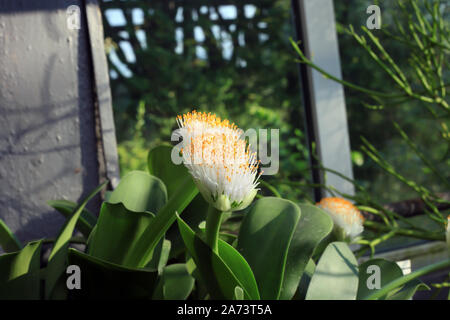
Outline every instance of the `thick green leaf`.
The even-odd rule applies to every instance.
[[[424,290],[431,290],[428,286],[418,279],[414,279],[406,284],[403,289],[387,298],[389,300],[408,300],[412,298],[417,291]]]
[[[347,244],[342,242],[332,242],[325,250],[317,265],[309,286],[306,297],[307,300],[355,300],[357,296],[358,286],[358,268],[356,259]]]
[[[205,286],[213,299],[226,299],[233,300],[235,293],[235,288],[238,286],[244,290],[244,295],[246,299],[259,299],[259,295],[255,279],[249,265],[241,255],[232,247],[222,240],[219,240],[218,247],[219,254],[214,253],[208,245],[199,237],[190,228],[181,218],[177,218],[180,231],[188,251],[192,257],[194,261]]]
[[[143,171],[131,171],[122,178],[118,186],[111,194],[108,200],[109,203],[122,203],[128,210],[136,212],[151,212],[156,214],[167,202],[167,191],[163,182],[158,178]]]
[[[70,290],[71,297],[77,299],[148,299],[152,296],[159,272],[151,270],[128,268],[85,254],[73,249],[69,249],[69,264],[80,266],[81,274],[81,290]]]
[[[168,262],[171,248],[171,243],[170,241],[165,239],[166,238],[162,238],[157,245],[154,250],[154,255],[153,253],[152,258],[150,261],[144,268],[149,269],[158,270],[158,274],[162,274],[163,270],[167,263]]]
[[[64,273],[67,259],[67,252],[69,241],[72,236],[74,229],[83,210],[87,204],[109,181],[105,181],[85,198],[70,218],[66,220],[57,238],[49,257],[48,265],[46,270],[45,295],[47,299],[51,296],[53,289],[61,275]]]
[[[168,266],[164,267],[162,275],[160,281],[153,297],[153,299],[176,300],[183,300],[187,299],[193,288],[194,284],[194,279],[189,273],[186,267],[186,264],[173,264]]]
[[[198,193],[198,191],[191,177],[186,177],[177,190],[164,207],[159,211],[151,224],[145,230],[132,250],[130,250],[125,260],[126,265],[136,265],[140,267],[143,267],[147,265],[151,259],[153,250],[158,243],[175,220],[176,218],[176,212],[181,213]]]
[[[22,250],[16,252],[5,254],[0,256],[0,300],[33,299],[40,299],[40,263],[41,241],[29,242]]]
[[[247,262],[241,254],[234,248],[229,244],[223,240],[219,239],[218,244],[218,251],[220,257],[231,270],[236,277],[242,285],[242,288],[246,290],[253,299],[260,299],[258,286],[252,270]]]
[[[90,234],[97,221],[97,219],[95,215],[85,208],[82,212],[76,225],[76,229],[78,229],[85,237],[89,237]],[[52,200],[47,202],[47,204],[54,208],[66,218],[69,218],[76,209],[78,204],[74,202],[66,200]]]
[[[183,213],[183,219],[195,232],[199,232],[199,226],[200,222],[205,221],[208,205],[201,194],[198,193],[185,209]],[[170,240],[172,244],[171,257],[176,257],[185,251],[185,247],[178,228],[177,224],[173,224],[168,230],[166,234],[166,238]]]
[[[299,284],[296,293],[292,299],[295,300],[305,300],[308,288],[311,280],[315,271],[316,265],[312,259],[310,259],[304,270]]]
[[[0,245],[6,253],[11,252],[18,251],[22,249],[22,245],[18,239],[15,236],[1,218],[0,221]]]
[[[167,188],[169,192],[169,199],[166,205],[158,212],[152,224],[148,226],[133,249],[129,251],[126,260],[127,265],[136,265],[143,267],[149,263],[152,258],[153,249],[161,239],[176,219],[175,214],[177,211],[180,215],[198,193],[198,191],[190,175],[182,165],[177,166],[173,164],[170,157],[171,147],[164,145],[151,150],[148,159],[149,171],[160,178],[167,184]],[[170,242],[175,239],[169,238]]]
[[[153,213],[147,212],[134,212],[129,210],[121,203],[115,204],[104,202],[101,209],[95,234],[90,240],[88,254],[92,256],[116,264],[131,267],[137,267],[134,265],[128,265],[124,264],[125,257],[134,246],[139,238],[155,217]]]
[[[333,223],[328,214],[321,209],[313,205],[305,204],[300,204],[301,213],[301,217],[295,231],[289,248],[284,275],[280,298],[284,300],[291,300],[297,289],[304,270],[316,247],[333,229]]]
[[[150,150],[148,156],[148,169],[151,174],[158,177],[163,181],[167,188],[169,199],[176,193],[178,188],[182,185],[185,180],[191,180],[191,176],[184,164],[176,165],[171,161],[172,146],[168,144],[162,144]],[[205,218],[208,205],[200,194],[198,194],[189,204],[185,209],[183,214],[185,222],[189,224],[191,227],[196,228],[199,222],[206,219]],[[171,257],[175,257],[181,253],[184,249],[184,244],[176,224],[172,224],[166,234],[166,238],[170,240],[172,245],[171,253]]]
[[[381,287],[381,289],[374,292],[369,295],[365,300],[374,300],[379,299],[385,296],[396,289],[401,287],[414,280],[420,277],[438,270],[445,269],[450,267],[450,259],[445,259],[445,260],[430,264],[422,268],[411,273],[395,279],[395,280],[391,281],[385,285]]]
[[[180,184],[186,177],[191,177],[186,167],[183,164],[175,165],[171,159],[171,153],[173,149],[172,145],[164,144],[156,147],[150,150],[148,156],[148,169],[151,174],[161,179],[164,183],[166,185],[169,198],[175,193],[178,188]]]
[[[289,247],[295,230],[301,215],[299,207],[294,203],[290,201],[273,197],[267,197],[256,201],[242,222],[238,238],[237,248],[248,262],[254,273],[259,289],[260,294],[262,299],[279,299]]]
[[[374,288],[370,290],[367,282],[369,278],[369,286],[372,282],[374,277],[375,277],[374,272],[377,273],[379,269],[380,283],[380,288],[392,281],[404,275],[400,267],[394,262],[383,259],[372,259],[362,263],[359,267],[359,282],[357,298],[359,300],[365,299],[370,295],[380,289]],[[380,268],[373,271],[368,267],[375,266],[371,268]]]

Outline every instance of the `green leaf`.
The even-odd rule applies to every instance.
[[[243,219],[238,238],[237,248],[248,262],[254,273],[262,299],[278,299],[280,295],[289,247],[295,230],[301,215],[299,207],[291,201],[273,197],[267,197],[256,201],[248,213]]]
[[[22,250],[22,245],[20,242],[7,226],[1,218],[0,220],[0,245],[6,253]]]
[[[248,263],[240,253],[228,243],[220,239],[219,238],[218,244],[218,248],[219,256],[231,270],[236,277],[242,285],[242,288],[246,290],[249,294],[252,299],[260,299],[259,292],[256,280],[254,276],[253,272]]]
[[[105,181],[85,198],[70,218],[66,220],[56,240],[49,257],[48,265],[46,269],[45,296],[47,298],[51,297],[52,291],[58,280],[65,271],[69,241],[72,236],[74,229],[83,210],[87,204],[109,181]]]
[[[138,267],[135,265],[127,265],[123,262],[130,249],[133,248],[139,238],[155,217],[153,213],[149,212],[134,212],[129,210],[121,203],[114,204],[105,202],[102,205],[97,225],[96,232],[90,240],[88,254],[92,256],[116,264],[131,267]]]
[[[148,169],[151,174],[156,176],[163,181],[167,188],[169,199],[175,195],[179,187],[192,179],[190,174],[184,164],[176,165],[171,161],[172,146],[168,144],[162,144],[150,150],[148,156]],[[191,226],[196,226],[201,221],[205,219],[207,205],[203,198],[199,193],[195,197],[184,210],[185,221]],[[171,257],[175,257],[184,251],[184,244],[179,232],[177,225],[173,223],[173,219],[171,226],[167,231],[166,238],[170,240],[172,246],[171,253]]]
[[[234,298],[235,290],[237,286],[241,287],[244,291],[244,295],[246,299],[259,299],[259,295],[255,279],[249,265],[239,253],[239,252],[222,240],[218,241],[218,250],[219,254],[214,253],[206,243],[194,233],[192,229],[180,218],[178,218],[178,225],[182,236],[188,251],[193,259],[199,272],[201,278],[209,293],[213,299],[227,299],[231,300]]]
[[[307,204],[300,204],[301,216],[299,223],[298,223],[289,247],[280,298],[284,300],[291,300],[297,289],[304,270],[312,256],[314,251],[317,246],[326,236],[330,234],[333,228],[333,222],[327,213],[321,209],[313,205]]]
[[[148,158],[148,169],[151,174],[161,179],[164,183],[166,185],[169,198],[175,193],[179,186],[180,182],[184,180],[186,177],[190,177],[190,174],[187,169],[182,163],[178,165],[174,164],[171,158],[173,147],[170,145],[163,144],[155,147],[149,151]]]
[[[153,297],[153,299],[160,300],[158,299],[173,300],[185,300],[190,294],[194,286],[194,279],[189,273],[187,269],[186,264],[174,264],[164,267],[162,275],[160,281]]]
[[[387,298],[389,300],[408,300],[412,298],[417,291],[424,290],[430,290],[430,287],[428,286],[418,279],[414,279],[406,284],[403,289]]]
[[[104,201],[108,202],[110,198],[113,191],[109,190],[107,190],[106,192],[105,190],[104,197]]]
[[[95,215],[85,208],[83,210],[79,219],[77,222],[76,227],[85,237],[89,237],[90,234],[97,221],[97,217]],[[67,220],[77,208],[78,204],[74,202],[66,200],[51,200],[46,203],[61,213]]]
[[[16,252],[0,255],[0,300],[7,300],[40,299],[40,263],[41,241],[35,241],[27,244],[22,250]]]
[[[195,232],[199,231],[199,225],[201,221],[205,221],[207,212],[208,204],[204,199],[202,195],[198,193],[185,209],[184,208],[183,215],[183,219]],[[171,257],[176,257],[185,251],[185,247],[178,228],[177,224],[173,224],[168,230],[166,234],[166,238],[170,240],[172,244]]]
[[[295,300],[305,300],[308,288],[312,278],[315,271],[316,265],[312,259],[311,258],[305,268],[303,273],[295,295],[292,299]]]
[[[407,283],[432,272],[450,267],[450,259],[445,259],[447,260],[437,262],[433,264],[428,265],[420,269],[389,282],[379,290],[370,294],[365,300],[375,300],[380,298],[391,292],[395,289],[407,284]]]
[[[128,268],[82,253],[70,247],[69,252],[69,263],[72,265],[78,265],[81,270],[81,290],[70,290],[71,297],[77,299],[149,299],[152,295],[156,284],[158,273],[152,270]]]
[[[404,275],[400,267],[394,262],[383,259],[374,259],[366,261],[359,266],[359,284],[357,298],[359,300],[365,299],[370,295],[380,289],[372,288],[374,289],[369,289],[368,282],[369,279],[369,285],[373,283],[373,279],[378,275],[374,274],[377,273],[380,278],[380,288],[392,281]],[[375,266],[373,271],[368,267]]]
[[[151,260],[145,267],[147,269],[151,269],[158,270],[158,274],[162,274],[163,270],[167,263],[168,262],[171,248],[171,243],[170,241],[163,238],[162,238],[157,245],[154,250],[154,253]]]
[[[151,212],[157,214],[162,207],[167,203],[167,191],[163,182],[158,178],[143,171],[131,171],[122,178],[118,186],[110,195],[108,202],[113,204],[122,203],[128,210],[136,212]]]
[[[132,250],[130,250],[125,260],[126,265],[136,265],[140,267],[143,267],[148,264],[152,257],[153,250],[165,233],[176,219],[176,212],[181,213],[198,193],[198,191],[191,177],[187,177],[179,186],[177,190],[164,207],[160,210],[151,224],[146,229],[141,236]]]
[[[333,242],[328,245],[318,263],[308,289],[306,297],[307,300],[355,300],[357,296],[358,286],[358,268],[356,259],[347,244],[342,242]]]

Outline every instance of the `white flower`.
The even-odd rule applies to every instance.
[[[364,219],[359,210],[349,201],[342,198],[330,197],[328,198],[323,198],[317,205],[328,213],[332,219],[334,223],[334,227],[336,234],[342,238],[352,239],[362,233],[364,229],[363,225]]]
[[[236,125],[232,124],[227,120],[222,120],[214,114],[193,111],[176,118],[180,129],[180,134],[183,138],[181,151],[184,163],[191,174],[199,190],[207,202],[211,204],[220,211],[231,211],[244,209],[251,203],[257,192],[258,178],[258,162],[256,158],[256,153],[252,153],[245,140],[241,138],[242,132]]]

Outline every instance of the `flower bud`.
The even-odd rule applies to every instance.
[[[358,209],[349,201],[342,198],[332,197],[323,198],[317,205],[328,213],[334,222],[334,232],[338,239],[342,241],[350,241],[363,232],[364,228],[363,226],[364,218]]]

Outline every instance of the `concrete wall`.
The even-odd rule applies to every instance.
[[[98,104],[96,92],[96,80],[94,75],[89,30],[102,31],[101,27],[88,29],[84,1],[45,0],[41,1],[0,0],[0,217],[22,241],[47,237],[55,237],[64,219],[46,204],[46,200],[57,199],[79,200],[96,187],[104,174],[104,163],[101,133],[96,135],[99,124],[94,113]],[[66,8],[77,4],[81,9],[81,30],[70,30],[67,26]],[[94,211],[98,209],[101,200],[98,196],[89,206]],[[112,115],[110,100],[107,112]],[[109,85],[105,89],[109,95]],[[106,73],[102,78],[109,79]]]

